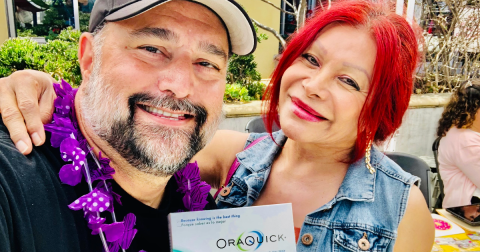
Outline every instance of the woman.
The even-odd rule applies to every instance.
[[[289,202],[293,204],[294,222],[298,234],[297,251],[431,251],[434,233],[433,222],[420,190],[414,185],[418,182],[417,178],[405,172],[396,164],[377,150],[372,144],[384,141],[400,126],[402,118],[408,106],[418,54],[418,45],[413,31],[403,18],[392,13],[384,6],[364,1],[348,1],[334,4],[330,9],[317,15],[293,38],[285,50],[266,93],[266,126],[271,130],[274,120],[281,125],[282,131],[266,134],[249,134],[227,131],[218,131],[211,143],[194,158],[199,163],[202,173],[202,178],[214,186],[223,186],[217,202],[219,208],[224,208],[283,203]],[[34,94],[30,99],[34,101],[38,98]],[[239,165],[232,165],[237,158]]]
[[[461,84],[452,96],[444,111],[440,120],[437,135],[442,138],[439,145],[438,156],[440,174],[444,184],[444,190],[445,196],[443,200],[443,208],[447,208],[468,205],[475,203],[480,203],[480,109],[480,80],[469,80]]]

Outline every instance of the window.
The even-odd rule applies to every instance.
[[[296,21],[296,17],[293,15],[287,14],[282,12],[281,16],[280,27],[280,33],[285,39],[293,33],[294,33],[297,27]],[[308,18],[313,15],[313,13],[317,5],[317,0],[307,0],[306,3],[307,4],[306,17]],[[286,5],[285,1],[295,6],[299,5],[300,0],[282,0],[282,8],[287,11],[290,12],[294,12],[292,8],[287,4]]]
[[[12,7],[13,17],[9,18],[9,25],[14,27],[14,34],[10,32],[12,37],[16,36],[23,37],[43,37],[47,39],[54,39],[64,29],[68,27],[73,27],[82,31],[88,31],[88,24],[91,11],[95,0],[7,0],[12,2]]]

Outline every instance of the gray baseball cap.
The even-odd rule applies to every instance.
[[[232,0],[186,0],[188,1],[200,4],[208,8],[217,15],[226,27],[231,50],[234,53],[240,55],[247,55],[252,53],[256,48],[257,42],[255,29],[249,17],[243,8],[239,4]],[[128,19],[134,17],[171,0],[96,0],[91,13],[89,28],[90,32],[92,32],[106,21],[113,22]]]

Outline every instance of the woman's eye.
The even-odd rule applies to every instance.
[[[151,53],[159,54],[160,53],[161,55],[162,51],[154,47],[150,46],[142,46],[144,47],[140,47],[140,49],[143,49]]]
[[[219,67],[216,66],[209,62],[203,61],[198,63],[197,64],[199,65],[207,68],[211,68],[214,69],[219,70]]]
[[[352,79],[344,77],[340,77],[339,79],[346,84],[351,86],[355,88],[358,91],[360,91],[360,88],[358,84]]]
[[[301,56],[309,62],[309,63],[315,66],[319,66],[319,64],[315,57],[314,57],[311,55],[306,53]]]

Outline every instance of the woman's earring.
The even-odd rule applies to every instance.
[[[375,171],[375,170],[371,164],[370,163],[371,150],[372,142],[371,140],[368,144],[366,151],[366,156],[365,158],[366,166],[372,175]]]

